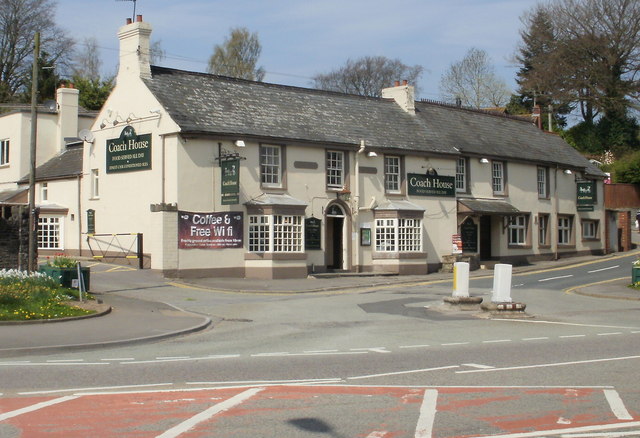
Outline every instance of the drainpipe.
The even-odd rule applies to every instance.
[[[552,248],[554,255],[554,260],[559,260],[558,245],[558,232],[557,228],[558,220],[559,200],[558,189],[558,174],[559,168],[557,164],[554,174],[554,200],[552,204],[553,207],[550,222],[548,225],[551,229],[550,237],[552,240]]]
[[[77,204],[78,211],[77,215],[78,217],[77,221],[78,225],[78,244],[79,256],[82,256],[82,203],[81,192],[82,194],[81,185],[81,179],[82,175],[80,173],[77,177],[77,183],[78,193],[77,197],[78,201],[78,206]]]
[[[359,159],[365,149],[365,141],[361,139],[360,147],[355,156],[355,200],[352,214],[353,220],[353,226],[352,237],[354,233],[357,235],[359,222],[360,192]],[[352,242],[355,257],[354,260],[357,272],[360,272],[360,247],[356,239],[355,243]]]

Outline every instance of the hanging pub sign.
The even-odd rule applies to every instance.
[[[416,196],[455,197],[455,177],[449,176],[428,175],[418,174],[408,174],[408,194]]]
[[[106,143],[106,172],[109,173],[134,171],[151,169],[151,134],[137,135],[133,126],[126,126],[122,131],[119,138],[113,139],[108,139]]]
[[[220,167],[221,165],[221,203],[224,205],[228,205],[239,204],[239,161],[238,157],[233,159],[221,160]]]
[[[182,211],[178,211],[178,249],[208,249],[243,248],[243,212],[221,212],[201,213]]]
[[[594,206],[597,202],[597,187],[594,181],[588,181],[584,182],[577,182],[577,211],[594,211]]]
[[[95,234],[95,210],[93,209],[89,209],[86,211],[87,217],[87,233],[90,234]]]

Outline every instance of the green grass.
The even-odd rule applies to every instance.
[[[78,290],[62,288],[57,281],[41,273],[28,273],[12,270],[0,270],[0,321],[23,321],[43,319],[52,319],[91,314],[95,312],[82,309],[68,302],[78,301]]]

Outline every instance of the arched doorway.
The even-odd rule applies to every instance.
[[[327,207],[325,211],[326,223],[326,247],[325,258],[327,269],[334,270],[348,270],[348,243],[347,234],[348,230],[347,221],[348,218],[344,208],[339,203],[333,203]]]

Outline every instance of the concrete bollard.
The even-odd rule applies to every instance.
[[[455,262],[454,266],[453,290],[452,297],[469,297],[469,263],[465,262]]]
[[[496,264],[494,268],[494,277],[492,295],[492,302],[497,303],[512,303],[511,291],[512,265],[506,264]]]

